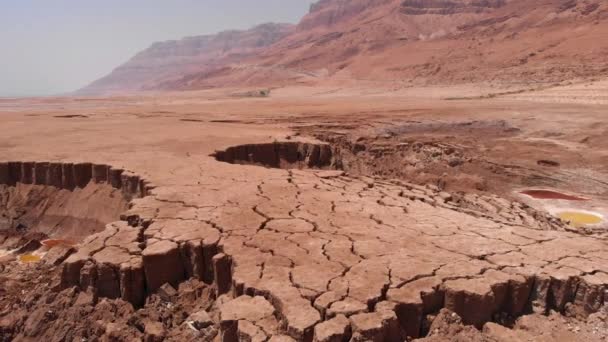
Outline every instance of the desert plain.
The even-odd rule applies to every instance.
[[[262,91],[256,88],[224,88],[198,91],[0,100],[0,229],[0,341],[146,340],[273,341],[396,341],[419,339],[430,341],[605,341],[608,336],[606,303],[608,299],[608,124],[608,82],[587,81],[531,90],[495,89],[473,84],[465,86],[391,87],[368,83],[345,88],[334,85],[280,87]]]

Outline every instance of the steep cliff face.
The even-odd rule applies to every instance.
[[[337,24],[344,24],[358,15],[363,14],[368,14],[372,11],[388,4],[395,3],[395,0],[377,0],[373,1],[367,0],[321,0],[311,5],[310,13],[304,17],[298,25],[297,30],[302,31],[330,27]]]
[[[81,90],[81,93],[98,93],[152,89],[157,88],[160,83],[200,71],[211,66],[239,60],[245,57],[253,56],[259,51],[284,37],[293,31],[293,25],[285,24],[264,24],[245,31],[227,31],[212,35],[189,37],[178,40],[155,43],[147,49],[139,53],[126,63],[120,66],[103,78],[98,80]]]

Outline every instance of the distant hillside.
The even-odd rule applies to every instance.
[[[294,26],[287,24],[264,24],[245,31],[227,31],[212,35],[189,37],[178,40],[155,43],[145,50],[139,53],[127,62],[117,68],[108,75],[92,83],[78,92],[80,93],[106,93],[152,89],[156,88],[162,82],[234,61],[253,56],[262,49],[284,37],[293,31]]]
[[[549,83],[576,78],[608,77],[608,1],[600,0],[321,0],[311,6],[311,10],[296,27],[283,26],[275,27],[268,39],[251,49],[232,43],[234,53],[226,53],[217,45],[206,45],[204,58],[177,58],[171,53],[143,59],[146,63],[138,63],[138,56],[105,79],[95,82],[92,89],[98,84],[137,85],[141,88],[179,90],[224,86],[251,85],[313,84],[324,81],[345,81],[372,80],[385,82],[446,84],[483,81]],[[162,77],[151,77],[150,71],[162,69]],[[158,63],[163,68],[143,67]],[[130,72],[120,72],[124,67]]]

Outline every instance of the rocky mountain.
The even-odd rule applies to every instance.
[[[214,86],[275,85],[301,83],[374,81],[413,84],[427,83],[446,84],[471,82],[528,83],[548,84],[569,79],[608,76],[608,18],[608,2],[599,0],[321,0],[311,6],[311,10],[295,28],[284,27],[265,44],[248,49],[248,53],[230,54],[230,58],[216,58],[225,54],[211,51],[211,44],[206,50],[206,55],[216,56],[211,62],[189,59],[188,67],[175,72],[173,60],[160,57],[152,60],[162,65],[167,75],[162,79],[156,79],[144,87],[173,90],[206,88]],[[137,78],[116,82],[117,78],[111,75],[109,81],[116,83],[139,83]],[[133,61],[116,70],[140,65]],[[132,77],[145,73],[131,72]]]
[[[221,32],[217,34],[183,38],[183,39],[156,43],[136,55],[126,63],[118,67],[108,75],[96,81],[79,91],[81,93],[106,93],[152,89],[157,88],[160,83],[209,68],[213,68],[248,57],[254,56],[257,52],[283,38],[294,30],[294,26],[289,24],[274,24],[270,23],[257,26],[249,30],[243,31],[234,30]]]

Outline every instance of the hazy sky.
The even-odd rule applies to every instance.
[[[177,39],[187,36],[207,34],[229,29],[245,29],[264,22],[297,22],[308,10],[311,1],[303,0],[0,0],[0,96],[16,96],[49,95],[73,91],[106,74],[155,41]]]

